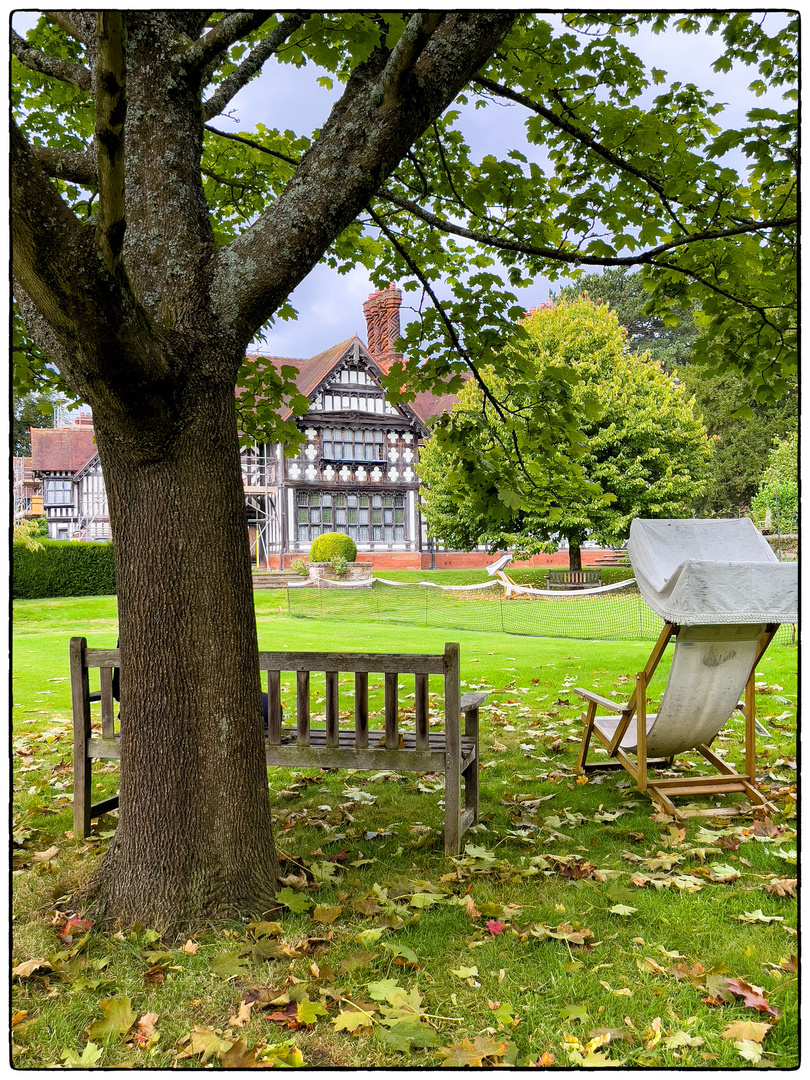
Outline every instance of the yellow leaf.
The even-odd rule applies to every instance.
[[[331,907],[323,905],[317,905],[312,915],[312,919],[317,922],[324,925],[328,925],[334,922],[343,910],[341,905]]]

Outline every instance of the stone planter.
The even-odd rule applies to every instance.
[[[338,580],[334,570],[330,564],[325,562],[309,562],[308,567],[309,578],[317,582],[321,578],[334,581],[367,581],[371,583],[373,564],[360,562],[348,563],[345,574]]]

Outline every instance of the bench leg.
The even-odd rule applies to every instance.
[[[479,818],[479,775],[478,744],[479,722],[479,707],[464,709],[465,720],[464,729],[465,736],[475,738],[476,750],[474,756],[462,773],[464,784],[464,805],[466,811],[472,811],[472,823],[476,823]]]
[[[88,671],[84,664],[84,652],[87,644],[85,638],[72,638],[70,644],[70,664],[73,728],[73,825],[74,839],[84,839],[89,835],[91,826],[91,771],[92,763],[87,752],[91,733],[90,720],[90,703]]]
[[[460,763],[458,757],[453,757],[447,764],[445,775],[445,805],[444,809],[445,823],[445,855],[457,856],[460,852],[461,831],[460,778]]]

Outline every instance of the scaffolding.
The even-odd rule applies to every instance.
[[[30,469],[30,464],[26,468],[26,462],[31,460],[21,457],[14,457],[13,462],[13,519],[16,524],[28,518],[32,518],[42,516],[44,512],[41,491],[37,491],[38,483],[33,476]]]
[[[248,513],[251,559],[256,568],[270,569],[270,556],[281,552],[281,522],[279,510],[278,468],[276,447],[259,444],[252,447],[243,455],[242,462],[243,483]]]
[[[95,455],[74,478],[76,494],[76,516],[74,528],[74,538],[82,540],[98,540],[110,538],[109,515],[105,485],[98,455]]]

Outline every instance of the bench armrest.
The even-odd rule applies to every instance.
[[[485,703],[489,695],[484,692],[472,692],[461,695],[460,702],[461,712],[465,712],[469,709],[476,708]]]
[[[627,704],[620,704],[595,693],[579,688],[574,688],[574,692],[581,697],[611,711],[622,713],[628,710]]]

